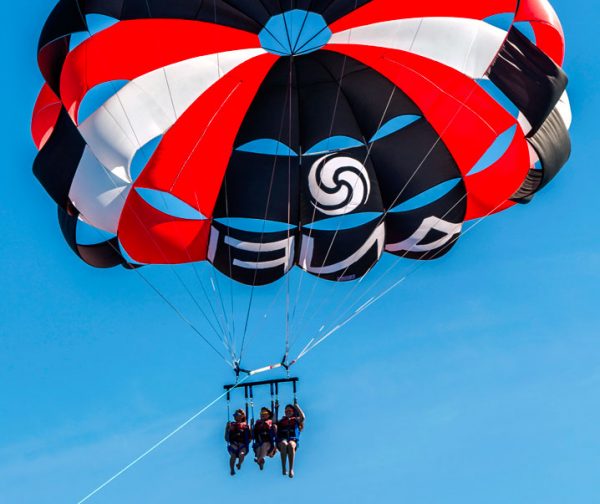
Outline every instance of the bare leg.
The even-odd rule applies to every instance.
[[[278,444],[278,448],[280,452],[281,457],[282,469],[282,473],[284,476],[287,475],[286,465],[287,453],[288,445],[287,441],[282,441]]]
[[[260,445],[257,451],[257,461],[261,470],[263,470],[266,455],[270,447],[270,444],[265,442]]]
[[[244,461],[246,453],[246,451],[245,449],[241,449],[238,458],[237,468],[238,470],[242,468],[241,467]]]
[[[294,477],[294,473],[293,469],[295,457],[296,447],[296,442],[294,441],[290,441],[288,447],[288,452],[287,452],[289,463],[289,477],[292,478]]]
[[[231,454],[230,457],[229,466],[230,464],[230,473],[232,476],[235,475],[235,471],[234,467],[236,459],[236,455],[235,454]]]

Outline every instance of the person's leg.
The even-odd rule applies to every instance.
[[[235,471],[234,467],[237,456],[236,451],[230,446],[228,450],[229,450],[230,455],[230,459],[229,463],[230,467],[230,473],[231,475],[235,475]]]
[[[242,468],[241,467],[244,461],[245,457],[247,453],[247,449],[244,447],[242,447],[239,451],[237,467],[238,470]]]
[[[295,457],[296,447],[296,442],[294,441],[290,441],[288,447],[288,452],[289,470],[288,474],[290,478],[294,478],[294,472],[293,470]]]
[[[258,464],[261,470],[263,470],[266,455],[270,445],[269,443],[261,443],[257,452]]]
[[[279,442],[278,446],[279,452],[280,450],[282,469],[282,473],[284,476],[287,475],[286,465],[287,453],[288,445],[287,441],[283,440]]]
[[[259,447],[257,454],[258,461],[259,463],[263,463],[270,445],[268,444],[270,443],[263,442]]]

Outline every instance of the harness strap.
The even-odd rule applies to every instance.
[[[251,385],[249,386],[250,398],[251,418],[250,425],[251,429],[254,426],[255,422],[254,411],[253,388]]]

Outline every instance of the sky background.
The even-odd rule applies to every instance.
[[[600,249],[597,157],[600,61],[597,56],[596,26],[600,5],[590,0],[553,0],[566,32],[569,90],[575,119],[572,127],[573,155],[566,168],[533,202],[488,219],[464,237],[450,255],[417,270],[402,285],[339,331],[293,369],[301,379],[299,399],[308,417],[293,482],[280,475],[278,461],[269,462],[263,474],[250,461],[236,478],[229,477],[222,432],[227,413],[222,401],[90,500],[99,503],[196,503],[236,498],[255,500],[288,498],[330,503],[399,502],[410,504],[590,504],[600,502],[598,475],[600,464],[600,316],[599,311]],[[14,4],[2,31],[4,56],[2,148],[5,158],[0,200],[0,503],[75,503],[221,393],[233,374],[136,274],[119,269],[95,270],[78,261],[61,239],[53,204],[30,172],[36,151],[29,135],[30,114],[42,80],[35,63],[38,34],[54,2],[38,1]],[[256,328],[249,359],[261,366],[261,353],[277,354],[281,340],[279,324],[269,321]],[[169,289],[165,272],[148,270],[150,281]],[[344,288],[323,294],[326,299],[340,299]],[[398,279],[411,263],[400,265],[393,273]]]

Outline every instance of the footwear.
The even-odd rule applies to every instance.
[[[259,467],[261,471],[264,469],[264,465],[265,461],[263,460],[262,460],[258,462]]]
[[[234,476],[236,474],[234,469],[231,469],[230,474],[232,476]]]
[[[288,478],[292,478],[294,477],[294,473],[293,470],[290,470],[288,476],[290,477]]]

